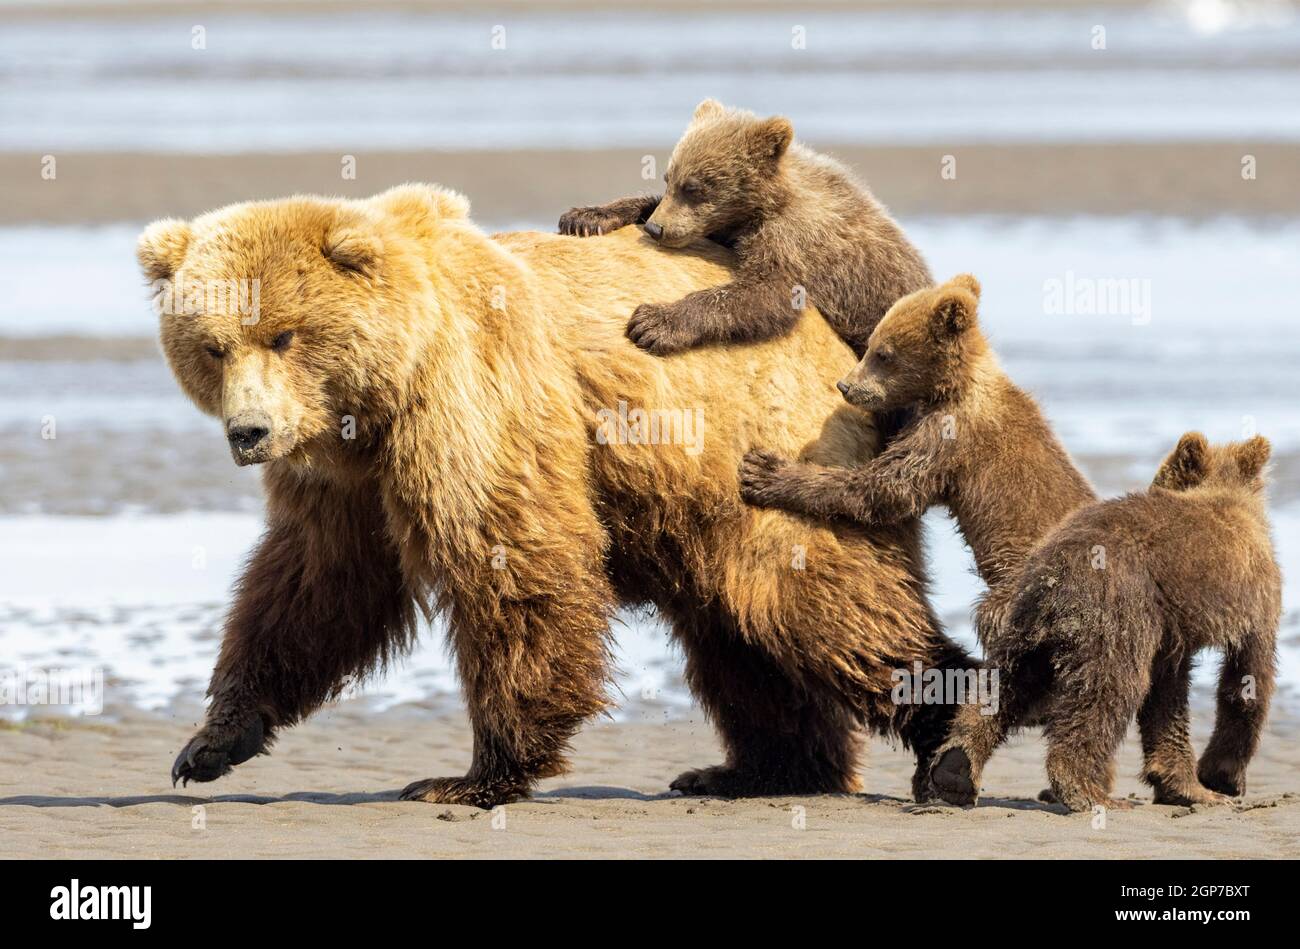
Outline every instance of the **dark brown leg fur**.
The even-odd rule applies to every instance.
[[[1152,670],[1151,687],[1137,715],[1144,755],[1143,780],[1154,789],[1154,803],[1185,805],[1222,802],[1223,796],[1202,786],[1196,775],[1196,763],[1190,739],[1188,700],[1192,656],[1184,651],[1175,656],[1163,651],[1157,658]]]
[[[973,805],[978,797],[983,768],[995,750],[1013,729],[1021,726],[1028,713],[1039,705],[1052,689],[1053,672],[1049,654],[1041,648],[1022,651],[1016,642],[1004,642],[992,651],[986,665],[998,672],[997,712],[985,715],[979,705],[967,704],[957,709],[951,734],[938,750],[930,776],[933,792],[948,803],[964,806]]]
[[[561,216],[558,229],[560,234],[584,237],[609,233],[625,226],[644,223],[654,211],[662,198],[658,196],[635,196],[614,201],[604,205],[572,208]]]
[[[861,790],[856,768],[861,744],[852,712],[826,696],[812,694],[761,649],[741,640],[734,626],[718,607],[691,609],[684,606],[670,611],[675,631],[686,652],[686,680],[720,734],[727,754],[725,764],[683,772],[670,787],[691,795],[734,797],[803,793],[837,793]]]
[[[1104,629],[1098,634],[1132,646],[1132,653],[1108,655],[1103,663],[1097,654],[1058,656],[1056,692],[1047,711],[1045,734],[1048,743],[1047,768],[1050,785],[1057,800],[1072,811],[1086,811],[1096,806],[1125,809],[1129,804],[1111,798],[1114,779],[1114,757],[1129,725],[1149,689],[1149,673],[1159,635],[1126,630],[1122,638]]]
[[[209,689],[212,700],[204,726],[180,753],[173,767],[173,781],[212,781],[270,746],[276,729],[292,725],[337,695],[352,677],[359,677],[407,648],[414,633],[413,596],[404,583],[396,551],[373,525],[384,520],[373,486],[349,491],[323,482],[267,474],[269,527],[240,579]]]
[[[1252,637],[1238,649],[1228,651],[1224,657],[1218,691],[1215,729],[1197,768],[1198,779],[1206,788],[1233,797],[1243,795],[1246,789],[1246,769],[1257,748],[1267,716],[1275,684],[1276,659],[1275,652],[1275,632]],[[1253,679],[1253,697],[1247,694],[1247,676]]]
[[[909,704],[892,706],[890,716],[869,715],[869,724],[881,734],[896,734],[917,757],[911,783],[912,798],[917,801],[930,800],[934,795],[931,787],[930,772],[936,755],[947,740],[953,728],[955,717],[963,706],[946,700],[940,703]],[[981,665],[962,648],[941,634],[937,634],[923,662],[924,668],[941,671],[976,669]],[[895,668],[911,670],[911,660],[896,660]]]

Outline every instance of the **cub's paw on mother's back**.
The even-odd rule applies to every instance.
[[[739,470],[740,493],[743,500],[752,505],[760,507],[778,506],[785,497],[783,471],[791,465],[790,460],[770,451],[754,449],[746,452]]]
[[[655,355],[666,355],[694,348],[700,342],[696,331],[691,328],[689,312],[678,304],[642,304],[635,309],[626,327],[626,336],[639,348]]]
[[[171,773],[173,786],[180,780],[185,787],[189,781],[206,782],[214,780],[230,772],[233,767],[266,750],[269,738],[260,714],[254,713],[249,717],[227,720],[209,721],[184,747],[174,762]]]
[[[612,212],[601,206],[574,207],[560,216],[558,229],[560,234],[564,235],[584,237],[603,235],[619,229],[632,222],[627,220],[621,215]]]

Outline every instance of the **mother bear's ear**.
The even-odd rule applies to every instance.
[[[168,217],[150,224],[137,240],[137,258],[147,279],[151,284],[163,280],[170,280],[182,264],[191,239],[191,227],[187,221]]]
[[[372,204],[393,216],[404,219],[413,224],[418,225],[440,219],[450,219],[463,220],[469,218],[470,202],[466,197],[457,192],[434,185],[419,183],[408,183],[391,188],[371,199]]]

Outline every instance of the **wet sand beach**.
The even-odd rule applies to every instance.
[[[1120,758],[1119,796],[1135,795],[1135,809],[1107,813],[1102,827],[1092,815],[1072,815],[1034,800],[1044,783],[1041,742],[1035,733],[1022,736],[994,757],[985,775],[985,797],[976,808],[962,809],[907,800],[912,756],[873,740],[865,760],[864,795],[791,796],[735,801],[684,797],[666,790],[668,781],[687,767],[716,763],[720,757],[709,726],[697,720],[591,725],[577,736],[570,774],[545,781],[532,798],[489,812],[467,807],[401,802],[396,797],[405,784],[421,777],[462,773],[471,741],[463,719],[407,707],[376,715],[343,706],[284,734],[269,757],[253,759],[216,784],[171,788],[166,774],[192,723],[179,716],[134,715],[110,725],[60,720],[0,730],[0,856],[139,857],[565,858],[888,857],[977,859],[1028,858],[1293,858],[1300,855],[1300,774],[1294,721],[1275,720],[1251,769],[1249,792],[1240,804],[1214,808],[1156,806],[1136,779],[1136,743],[1130,740]]]

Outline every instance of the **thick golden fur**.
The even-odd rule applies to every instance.
[[[917,291],[896,302],[871,336],[865,356],[839,385],[848,403],[875,412],[905,411],[911,420],[878,457],[855,471],[789,462],[775,453],[759,450],[748,453],[741,472],[742,496],[751,503],[818,517],[847,517],[864,524],[908,522],[934,504],[945,504],[953,513],[989,589],[976,611],[976,630],[985,646],[998,635],[1013,580],[1034,546],[1071,512],[1097,498],[1056,437],[1033,398],[1015,385],[1001,369],[977,322],[978,281],[963,274],[941,286]]]
[[[859,465],[875,448],[869,416],[840,402],[827,382],[851,366],[851,354],[819,318],[805,319],[781,341],[656,359],[629,344],[622,330],[627,311],[641,300],[670,300],[729,279],[729,254],[707,245],[666,252],[632,228],[593,241],[538,234],[485,235],[469,221],[463,198],[414,184],[362,201],[303,198],[232,206],[190,222],[159,222],[144,233],[138,253],[148,276],[178,282],[260,280],[261,314],[255,325],[200,306],[162,315],[163,347],[182,387],[202,409],[231,426],[228,408],[261,420],[267,434],[252,447],[229,430],[236,461],[265,463],[268,530],[240,582],[211,684],[209,720],[176,760],[175,777],[209,781],[267,747],[272,737],[409,644],[416,602],[446,615],[476,740],[467,775],[416,782],[406,797],[489,806],[523,795],[537,778],[562,771],[567,742],[582,721],[608,706],[609,620],[618,604],[654,603],[669,620],[686,653],[689,684],[722,733],[728,761],[680,776],[673,785],[693,792],[729,795],[856,789],[857,724],[898,736],[919,753],[918,788],[951,721],[952,707],[900,706],[890,701],[891,671],[918,661],[931,668],[966,664],[966,656],[942,634],[926,602],[915,524],[875,528],[815,524],[741,503],[735,472],[744,449],[759,443],[826,465]],[[704,410],[702,449],[598,437],[603,415],[623,402],[632,408]],[[339,437],[351,418],[356,437]]]
[[[1162,465],[1149,491],[1084,507],[1071,516],[1033,553],[1016,584],[1007,633],[992,644],[988,661],[1001,672],[997,714],[984,716],[974,705],[965,706],[932,774],[935,790],[950,803],[974,803],[985,762],[1010,729],[1020,725],[1029,709],[1045,701],[1047,768],[1054,798],[1073,810],[1112,805],[1113,757],[1130,721],[1137,716],[1144,754],[1143,779],[1153,787],[1156,804],[1212,803],[1244,793],[1246,768],[1258,745],[1274,687],[1276,635],[1281,613],[1281,579],[1269,535],[1262,471],[1270,449],[1263,438],[1211,448],[1199,433],[1188,433]],[[1188,691],[1191,663],[1198,650],[1214,647],[1223,651],[1215,730],[1198,766],[1189,739]]]
[[[705,99],[674,149],[665,177],[666,191],[662,197],[625,198],[602,206],[573,209],[560,218],[561,233],[586,235],[640,223],[666,247],[680,247],[705,236],[736,249],[738,270],[729,282],[670,301],[647,300],[637,307],[628,324],[628,335],[639,347],[661,355],[707,344],[769,339],[789,331],[801,315],[806,297],[860,357],[874,328],[894,300],[932,282],[924,260],[897,223],[845,166],[794,141],[792,125],[782,117],[764,118]]]

